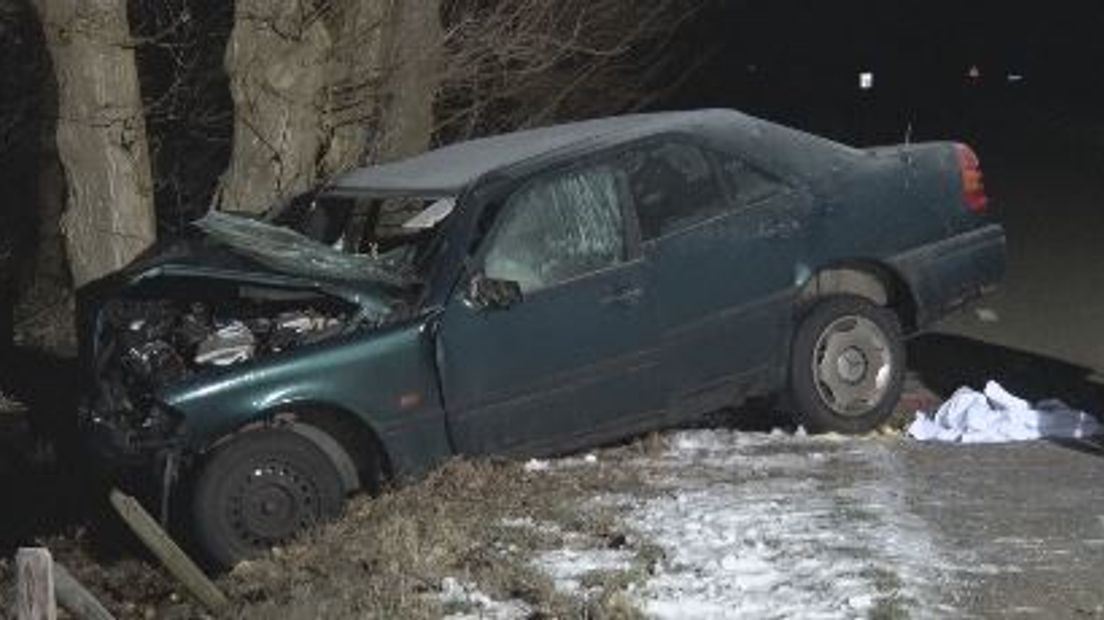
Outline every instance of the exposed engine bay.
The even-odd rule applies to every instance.
[[[100,413],[128,419],[130,428],[137,430],[150,423],[149,414],[156,391],[204,372],[237,365],[319,342],[347,332],[356,312],[350,304],[317,294],[241,287],[231,296],[223,290],[196,295],[199,300],[131,298],[120,298],[108,302],[101,310],[95,360],[97,382],[93,409]]]

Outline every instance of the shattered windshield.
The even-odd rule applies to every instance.
[[[270,212],[263,221],[214,211],[194,224],[213,238],[272,268],[287,272],[331,279],[367,280],[401,288],[409,288],[423,282],[441,224],[450,217],[455,207],[454,199],[429,200],[410,198],[354,199],[321,195],[308,195],[291,201]]]

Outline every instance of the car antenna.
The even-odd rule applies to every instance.
[[[910,117],[907,123],[905,133],[903,145],[900,149],[901,158],[904,165],[911,167],[912,161],[912,155],[909,148],[912,142],[913,126],[912,118]],[[908,182],[908,176],[906,176],[906,185]]]

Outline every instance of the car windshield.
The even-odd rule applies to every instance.
[[[424,282],[441,225],[451,216],[456,204],[454,199],[387,198],[361,199],[307,193],[269,211],[261,220],[214,211],[196,222],[196,226],[213,238],[275,269],[287,272],[332,279],[365,280],[400,288],[413,288]]]

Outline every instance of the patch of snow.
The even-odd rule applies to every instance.
[[[505,527],[531,530],[542,534],[571,537],[573,533],[565,533],[559,524],[551,522],[540,522],[529,516],[518,518],[511,518],[501,519],[500,524]]]
[[[551,467],[551,463],[545,460],[531,459],[524,464],[524,470],[528,472],[541,472],[548,471]]]
[[[447,620],[517,620],[528,618],[533,611],[522,601],[497,601],[482,592],[473,584],[462,582],[450,576],[442,580],[439,599],[446,608],[451,606],[464,608],[466,611],[445,615]]]
[[[753,436],[725,431],[702,431],[675,434],[667,458],[670,495],[638,503],[628,516],[628,525],[665,551],[665,559],[657,566],[655,576],[630,592],[649,616],[660,618],[732,618],[791,617],[850,618],[887,607],[915,614],[935,613],[942,608],[943,576],[954,570],[922,521],[911,514],[895,488],[903,479],[890,452],[875,442],[830,443],[821,439],[779,434]],[[824,481],[840,479],[822,474],[828,468],[848,468],[847,484]],[[753,463],[763,475],[749,477],[739,468]]]
[[[1033,405],[1011,394],[995,381],[990,381],[982,393],[968,388],[961,388],[932,416],[920,411],[908,430],[909,436],[922,441],[930,441],[972,443],[1001,443],[1052,438],[1081,439],[1101,434],[1104,430],[1098,420],[1085,412],[1075,410],[1059,400],[1048,400]]]
[[[598,455],[593,453],[589,453],[583,456],[570,457],[559,459],[553,462],[553,467],[557,469],[568,469],[582,467],[588,467],[596,465],[599,463]]]
[[[630,551],[615,549],[560,549],[541,554],[535,561],[535,565],[554,580],[557,588],[561,591],[569,593],[578,592],[581,588],[581,580],[589,574],[598,571],[622,571],[630,569],[634,554]]]
[[[505,518],[500,521],[501,525],[512,528],[537,529],[538,527],[538,522],[531,517],[525,516],[527,517],[513,518]]]

